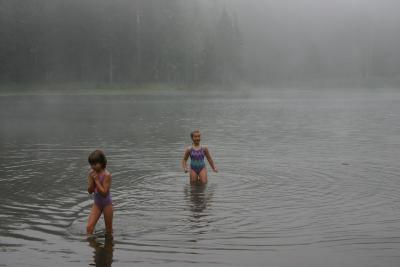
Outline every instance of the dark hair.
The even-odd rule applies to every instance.
[[[193,139],[193,135],[196,133],[199,133],[200,135],[200,131],[199,130],[195,130],[193,131],[192,131],[190,135],[191,139]]]
[[[88,160],[89,164],[92,165],[98,163],[100,163],[104,169],[105,167],[106,169],[107,161],[106,157],[103,151],[99,150],[95,150],[89,155]]]

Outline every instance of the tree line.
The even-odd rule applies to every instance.
[[[196,1],[178,0],[67,0],[15,0],[11,1],[0,0],[0,82],[91,82],[114,83],[172,83],[192,85],[213,83],[226,85],[236,82],[242,76],[242,40],[236,16],[214,1],[210,1],[206,6]]]

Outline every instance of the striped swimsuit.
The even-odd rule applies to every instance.
[[[94,198],[94,202],[101,210],[108,205],[112,204],[112,200],[111,195],[109,192],[106,197],[104,197],[98,192],[97,187],[95,187]],[[104,178],[105,180],[105,176],[104,174],[98,177],[101,184],[103,184]]]
[[[205,157],[203,146],[198,150],[196,150],[192,147],[190,150],[190,155],[191,161],[190,166],[192,170],[196,172],[197,175],[199,175],[201,171],[205,166],[204,156]]]

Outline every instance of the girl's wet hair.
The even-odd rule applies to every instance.
[[[92,165],[96,164],[97,163],[101,164],[103,168],[106,168],[107,162],[106,156],[105,155],[103,151],[99,150],[95,150],[89,155],[88,160],[89,164]]]
[[[196,131],[192,131],[190,135],[191,139],[193,139],[194,134],[199,133],[200,135],[200,131],[198,130],[194,130]]]

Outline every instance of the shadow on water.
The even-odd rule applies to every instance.
[[[103,243],[96,239],[92,239],[88,240],[89,244],[94,250],[94,256],[93,254],[94,261],[91,265],[91,266],[102,267],[108,267],[112,266],[113,259],[114,243],[112,238],[103,238],[104,242]]]

